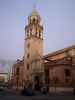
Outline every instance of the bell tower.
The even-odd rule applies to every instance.
[[[43,59],[42,61],[43,53],[43,26],[41,24],[41,19],[39,15],[36,10],[33,10],[31,14],[30,15],[29,17],[28,15],[28,22],[26,26],[25,27],[25,49],[24,47],[25,51],[24,60],[24,64],[27,74],[27,79],[32,82],[33,82],[34,85],[36,80],[38,82],[39,82],[43,80],[43,71],[44,73],[43,64]]]

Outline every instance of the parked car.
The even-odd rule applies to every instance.
[[[3,87],[1,85],[0,87],[0,91],[3,91]]]

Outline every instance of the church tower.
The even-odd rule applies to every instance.
[[[43,81],[43,75],[44,71],[43,66],[43,59],[42,61],[43,53],[43,26],[41,24],[41,19],[39,15],[36,10],[33,10],[31,14],[30,15],[29,17],[28,15],[28,22],[26,26],[25,27],[25,49],[24,47],[25,51],[24,60],[24,64],[27,75],[27,80],[32,81],[30,82],[34,82],[32,83],[36,85],[38,84]],[[36,82],[37,84],[35,84]]]

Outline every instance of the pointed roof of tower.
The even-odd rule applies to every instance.
[[[36,9],[33,9],[32,14],[31,12],[31,16],[38,16],[38,11],[37,13]]]
[[[41,19],[41,18],[36,9],[33,9],[31,13],[28,17],[29,24],[34,18],[38,20],[39,23]]]
[[[30,16],[31,17],[35,17],[35,16],[40,18],[40,16],[36,9],[34,8],[31,13]]]

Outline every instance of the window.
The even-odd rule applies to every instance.
[[[39,29],[39,36],[41,39],[41,31]]]
[[[69,69],[65,69],[65,76],[71,76],[71,73]]]
[[[29,70],[29,63],[27,63],[27,70]]]
[[[35,17],[33,20],[34,24],[35,22]]]
[[[30,28],[30,35],[32,35],[32,28]]]
[[[27,30],[27,33],[29,33],[29,30]]]
[[[37,28],[36,27],[36,37],[38,33]]]
[[[27,46],[28,49],[30,47],[30,43],[28,43]]]
[[[29,52],[27,55],[27,58],[29,58],[30,54],[29,56]]]
[[[39,37],[41,37],[41,34],[39,32]]]

